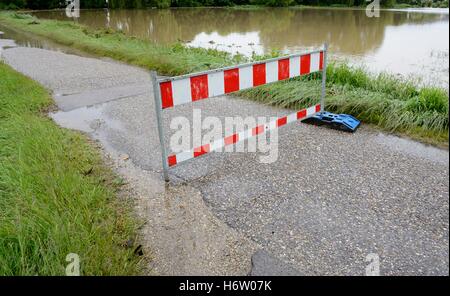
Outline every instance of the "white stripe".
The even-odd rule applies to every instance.
[[[253,87],[253,66],[247,66],[249,67],[244,67],[239,69],[239,84],[240,90]]]
[[[208,97],[218,96],[224,94],[224,72],[222,71],[220,72],[219,72],[208,74],[208,93],[209,91]]]
[[[314,72],[319,71],[320,67],[320,53],[313,53],[312,55],[311,53],[310,64],[310,72]]]
[[[224,139],[224,138],[216,140],[212,143],[211,143],[210,147],[210,151],[215,151],[219,149],[220,149],[225,146]]]
[[[277,124],[278,120],[279,119],[274,120],[268,123],[267,125],[269,128],[269,130],[272,130],[277,128]]]
[[[300,76],[300,57],[292,57],[294,58],[290,58],[290,78]]]
[[[251,128],[245,131],[246,133],[245,139],[249,139],[253,137],[253,128]]]
[[[253,136],[253,129],[259,126],[258,125],[252,128],[242,131],[238,133],[238,141],[233,144],[239,143],[245,140],[258,136],[258,135]],[[194,158],[194,150],[189,150],[176,154],[177,164],[184,161]],[[210,148],[209,152],[217,151],[225,146],[225,138],[224,138],[213,141],[215,142],[210,143]],[[271,130],[278,128],[276,125],[277,122],[282,116],[263,125],[263,130],[259,135],[263,134]],[[297,121],[297,113],[305,109],[302,109],[297,112],[287,115],[287,124]],[[311,116],[317,113],[315,110],[316,106],[315,105],[306,109],[306,111],[307,117]]]
[[[247,139],[248,137],[248,130],[243,131],[238,133],[238,138],[239,142]],[[251,134],[251,129],[250,131],[250,136]]]
[[[293,113],[287,116],[287,123],[291,123],[295,121],[297,121],[297,113]]]
[[[194,155],[192,150],[188,151],[185,151],[178,154],[176,154],[177,163],[190,159],[194,158]]]
[[[268,83],[278,81],[278,61],[272,61],[274,62],[270,62],[266,63],[266,83]]]
[[[315,111],[315,109],[317,107],[314,106],[307,108],[307,116],[310,116],[318,112]]]
[[[191,97],[191,93],[190,80],[188,77],[187,79],[183,79],[172,81],[173,103],[174,105],[178,105],[190,102],[192,101]]]

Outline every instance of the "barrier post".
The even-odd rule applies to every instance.
[[[162,117],[161,113],[162,111],[161,100],[161,96],[159,84],[157,80],[157,75],[156,71],[151,71],[151,75],[153,87],[155,106],[156,117],[158,126],[158,131],[161,149],[161,151],[163,170],[164,179],[167,183],[169,181],[168,170],[167,155],[164,138],[164,133],[162,123]]]
[[[323,48],[323,63],[322,68],[323,66],[322,73],[322,82],[321,99],[320,103],[321,109],[320,111],[323,112],[325,111],[325,106],[326,86],[326,80],[327,62],[328,44],[326,43],[324,43]]]

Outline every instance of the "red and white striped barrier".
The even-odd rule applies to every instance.
[[[201,146],[188,151],[184,151],[180,153],[171,155],[167,159],[168,165],[171,167],[189,159],[196,158],[208,153],[219,150],[227,146],[236,144],[240,142],[265,133],[285,125],[296,121],[303,120],[320,112],[320,104],[304,109],[286,116],[275,119],[266,124],[260,125],[251,129],[240,132]]]
[[[152,72],[153,87],[155,96],[155,105],[157,117],[159,137],[162,150],[162,158],[165,180],[168,181],[168,168],[187,160],[199,157],[210,152],[218,150],[228,145],[232,145],[296,121],[305,119],[323,110],[325,93],[326,63],[327,44],[322,49],[299,54],[240,65],[163,79],[157,79],[156,72]],[[321,103],[277,119],[270,122],[226,137],[190,150],[167,156],[164,139],[161,115],[162,110],[183,104],[197,101],[230,93],[278,81],[284,80],[312,73],[322,71],[322,90]]]
[[[323,70],[323,51],[319,51],[302,55],[298,55],[270,60],[257,63],[247,64],[235,67],[230,67],[212,71],[165,79],[159,82],[161,97],[161,105],[163,109],[169,108],[174,106],[222,95],[266,84],[308,74]]]

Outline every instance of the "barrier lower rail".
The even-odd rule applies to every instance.
[[[160,141],[163,168],[165,181],[169,181],[168,169],[184,161],[199,157],[210,152],[218,150],[228,145],[232,145],[289,123],[308,118],[324,110],[327,56],[327,44],[324,44],[323,48],[318,50],[255,62],[168,78],[158,79],[155,71],[152,72],[152,78],[159,137]],[[168,156],[164,140],[164,130],[162,124],[162,111],[176,106],[223,95],[275,82],[313,73],[322,71],[322,87],[320,104],[298,111],[287,116],[281,117],[264,125],[257,126],[245,131],[240,132],[190,150]]]
[[[219,150],[227,146],[236,144],[280,127],[293,122],[306,119],[320,112],[320,104],[304,109],[286,116],[275,119],[266,124],[260,125],[247,130],[245,130],[217,140],[211,143],[206,144],[188,151],[186,151],[176,154],[169,155],[167,160],[169,167],[175,166],[181,162],[194,158],[196,158],[208,153]]]

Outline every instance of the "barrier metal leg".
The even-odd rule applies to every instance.
[[[167,183],[169,181],[168,170],[167,155],[164,138],[164,132],[162,124],[162,118],[161,111],[162,113],[161,99],[161,95],[159,85],[157,81],[157,75],[156,71],[151,71],[151,75],[152,79],[154,95],[156,116],[158,127],[158,131],[161,149],[161,151],[163,170],[164,179]]]
[[[328,45],[326,42],[323,46],[323,52],[322,85],[320,105],[320,112],[313,116],[303,121],[303,122],[308,123],[319,125],[327,125],[333,128],[350,132],[354,132],[360,126],[360,121],[350,115],[344,114],[335,114],[325,111],[326,82],[327,57],[328,51]]]
[[[322,80],[322,84],[321,99],[320,103],[321,107],[321,112],[324,112],[325,110],[325,106],[326,86],[326,76],[327,62],[328,44],[326,43],[324,43],[323,59]]]

